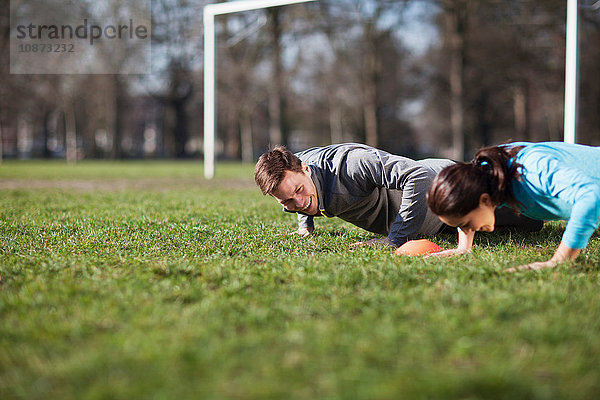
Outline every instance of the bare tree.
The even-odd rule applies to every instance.
[[[159,101],[165,108],[165,122],[164,126],[166,141],[170,143],[169,152],[177,157],[184,157],[188,155],[187,146],[190,139],[190,119],[198,113],[191,113],[190,108],[197,90],[199,73],[195,71],[199,66],[202,58],[201,37],[202,33],[201,14],[202,6],[209,1],[192,3],[186,0],[159,0],[154,2],[153,13],[153,51],[160,55],[157,59],[162,62],[153,64],[153,74],[147,78],[145,84],[150,95]]]
[[[285,132],[284,123],[283,101],[284,93],[283,79],[282,52],[281,46],[282,28],[280,18],[281,10],[277,7],[267,9],[269,17],[269,26],[272,52],[271,57],[272,78],[269,90],[269,139],[272,144],[280,144],[287,145],[287,136]]]
[[[219,85],[220,91],[219,104],[226,108],[226,129],[227,133],[225,150],[229,157],[241,158],[244,162],[252,162],[254,158],[254,127],[257,121],[256,114],[266,99],[269,104],[273,97],[282,99],[283,94],[277,89],[272,89],[271,78],[264,85],[257,76],[256,67],[268,56],[269,41],[263,38],[269,36],[264,27],[268,21],[265,11],[261,11],[224,16],[220,18],[221,26],[221,68],[219,68]],[[279,123],[274,122],[270,117],[269,127],[277,126],[277,131],[281,134],[281,107],[276,115],[280,115]],[[274,139],[269,135],[271,143],[281,143],[281,135]],[[234,30],[229,25],[235,25],[238,29]]]
[[[445,36],[449,53],[449,60],[450,106],[450,120],[453,147],[452,158],[457,159],[466,159],[466,154],[464,120],[464,82],[467,41],[466,37],[467,33],[468,14],[469,0],[445,0],[442,2],[444,13]]]
[[[392,67],[386,63],[392,61],[394,65],[402,56],[401,44],[394,36],[395,31],[401,22],[406,3],[402,1],[388,1],[382,0],[367,2],[349,0],[345,1],[326,1],[321,4],[322,13],[325,17],[322,29],[327,36],[336,60],[332,64],[338,75],[345,69],[352,69],[352,75],[350,79],[358,83],[358,93],[347,94],[359,99],[365,143],[376,147],[380,144],[382,132],[381,122],[382,118],[381,110],[386,107],[393,109],[399,101],[400,93],[390,97],[385,95],[386,88],[393,87],[400,90],[401,77],[395,76]],[[338,126],[337,122],[340,107],[330,101],[332,127]],[[346,92],[348,88],[330,91],[334,93]],[[343,83],[348,85],[347,79]]]

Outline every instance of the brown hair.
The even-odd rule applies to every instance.
[[[489,194],[494,204],[506,203],[518,213],[521,205],[514,196],[512,189],[512,179],[521,179],[518,170],[522,165],[513,162],[509,168],[509,163],[524,146],[509,147],[501,146],[493,146],[481,149],[476,154],[474,160],[470,163],[461,162],[445,168],[435,178],[429,190],[427,197],[427,204],[436,215],[457,216],[462,216],[467,214],[478,207],[481,195],[485,193]]]
[[[269,194],[282,182],[286,171],[298,172],[302,172],[301,160],[284,146],[276,146],[267,152],[261,155],[255,167],[254,176],[256,184],[261,190],[264,195]]]

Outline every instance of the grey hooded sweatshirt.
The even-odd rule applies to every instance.
[[[437,173],[455,162],[445,159],[428,159],[417,161],[404,157],[391,154],[363,144],[347,143],[309,149],[295,154],[310,167],[312,172],[311,177],[316,187],[319,211],[326,217],[337,217],[373,233],[385,235],[397,246],[420,235],[431,235],[439,232],[443,224],[428,208],[426,202],[426,194]],[[313,217],[298,212],[299,228],[314,228]]]

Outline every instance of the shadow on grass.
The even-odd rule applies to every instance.
[[[565,226],[564,222],[547,222],[539,232],[524,232],[505,227],[498,228],[493,232],[478,232],[475,237],[475,245],[485,243],[492,246],[519,243],[526,245],[536,246],[547,245],[554,245],[558,246],[561,240]],[[444,233],[433,236],[433,240],[438,240],[442,242],[447,242],[451,245],[456,245],[458,241],[458,234],[450,233]]]
[[[552,244],[558,246],[561,240],[565,228],[564,223],[558,222],[550,222],[545,224],[543,228],[537,232],[522,232],[509,228],[500,228],[493,232],[482,232],[477,234],[484,238],[491,244],[509,244],[517,242],[534,246]]]

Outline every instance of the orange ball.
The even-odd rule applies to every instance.
[[[419,256],[437,252],[442,251],[441,247],[434,243],[428,240],[424,239],[418,240],[411,240],[405,243],[401,246],[397,248],[395,253],[396,255]]]

